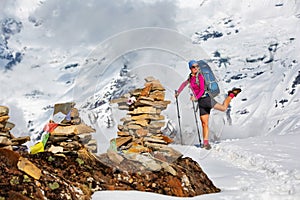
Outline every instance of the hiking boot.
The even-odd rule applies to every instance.
[[[203,144],[202,143],[201,148],[207,149],[205,150],[210,150],[211,149],[211,145],[209,143],[207,144]]]
[[[242,91],[241,88],[233,88],[232,90],[228,91],[228,96],[232,93],[234,96],[235,97]]]

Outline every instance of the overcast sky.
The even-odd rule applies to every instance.
[[[99,42],[113,35],[123,31],[135,28],[148,27],[157,27],[170,28],[174,29],[175,25],[176,9],[175,1],[163,0],[165,1],[153,1],[149,2],[145,1],[123,0],[114,1],[100,0],[88,0],[83,4],[81,0],[59,0],[39,1],[25,0],[3,1],[0,2],[1,11],[0,18],[12,17],[21,21],[24,26],[22,33],[23,39],[27,36],[27,42],[33,44],[38,40],[39,43],[43,42],[47,45],[54,47],[63,45],[67,45],[71,48],[81,45],[88,46]],[[32,38],[32,33],[39,38]]]

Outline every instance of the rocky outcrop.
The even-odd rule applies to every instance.
[[[111,167],[111,164],[106,165],[106,162],[111,163],[111,157],[114,155],[103,154],[97,157],[84,149],[82,149],[77,152],[68,152],[57,154],[50,152],[42,152],[35,154],[29,154],[25,152],[15,152],[6,149],[0,150],[0,157],[1,161],[0,170],[0,199],[91,199],[91,195],[96,191],[111,190],[136,190],[180,197],[192,197],[198,195],[218,192],[221,190],[214,186],[212,182],[202,170],[198,163],[189,158],[180,157],[170,165],[162,165],[156,171],[150,170],[139,162],[132,158],[128,157],[124,157],[120,160],[116,159],[119,168]],[[18,168],[21,158],[31,163],[32,168],[26,172]],[[40,174],[39,179],[32,177],[28,172]],[[173,170],[167,169],[169,166]],[[150,167],[151,162],[147,163]],[[144,160],[145,163],[145,158],[139,158]]]

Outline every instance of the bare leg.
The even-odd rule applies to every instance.
[[[209,129],[208,125],[209,121],[209,114],[204,114],[206,115],[201,115],[200,118],[202,124],[203,136],[203,140],[208,140],[209,138]]]
[[[227,96],[223,103],[224,104],[217,103],[213,108],[220,111],[224,111],[222,112],[226,111],[232,99],[232,97],[228,96]]]

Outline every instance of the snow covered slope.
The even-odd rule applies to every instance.
[[[299,84],[299,41],[297,37],[299,29],[299,5],[294,2],[288,1],[275,2],[273,1],[233,1],[229,2],[211,1],[203,1],[201,5],[183,3],[182,7],[193,16],[195,20],[191,20],[187,23],[183,23],[180,28],[183,32],[192,28],[193,33],[192,37],[193,41],[205,49],[213,61],[217,64],[220,77],[226,90],[235,86],[242,87],[243,91],[239,97],[232,104],[232,108],[230,114],[230,121],[233,126],[236,124],[242,132],[238,137],[245,137],[261,135],[266,135],[270,133],[281,134],[285,134],[297,129],[300,133],[297,117],[297,109],[299,102],[299,90],[296,85]]]

